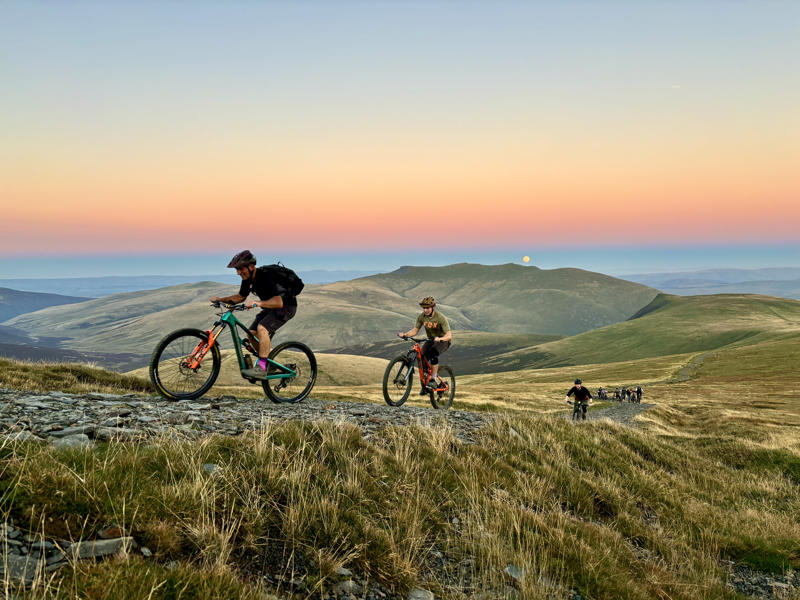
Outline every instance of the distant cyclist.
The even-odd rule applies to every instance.
[[[431,377],[428,384],[429,388],[434,389],[439,386],[438,372],[439,366],[439,355],[448,350],[451,345],[452,335],[448,320],[440,311],[436,310],[436,304],[433,297],[426,297],[419,303],[424,311],[417,318],[414,328],[406,332],[397,333],[398,337],[414,337],[424,325],[428,339],[422,346],[423,354],[431,365]]]
[[[638,403],[640,403],[643,392],[641,385],[637,385],[637,387],[635,391],[637,404]]]
[[[259,360],[253,368],[244,370],[244,374],[257,379],[264,379],[266,375],[267,363],[271,345],[271,338],[277,330],[295,316],[297,309],[297,302],[295,297],[280,288],[266,267],[256,268],[256,257],[247,249],[236,254],[226,267],[234,268],[242,280],[238,294],[226,297],[211,296],[210,300],[231,304],[244,302],[252,291],[260,300],[247,303],[248,308],[258,308],[262,309],[250,326],[251,332],[257,336]]]
[[[570,397],[574,394],[575,398],[573,406],[572,420],[577,420],[582,412],[582,420],[586,420],[586,416],[589,404],[593,403],[592,396],[590,390],[582,385],[581,379],[575,379],[574,385],[567,393],[565,397],[566,402],[570,404]]]

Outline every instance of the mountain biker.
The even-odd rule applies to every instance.
[[[582,412],[582,419],[586,420],[588,405],[593,403],[591,392],[587,387],[583,387],[581,379],[577,378],[574,382],[574,385],[567,393],[565,397],[566,402],[570,403],[570,396],[575,395],[575,399],[573,406],[572,420],[577,420],[580,413]]]
[[[234,268],[242,280],[238,293],[227,297],[211,296],[210,301],[230,304],[243,303],[252,291],[260,300],[246,303],[248,308],[258,308],[262,309],[248,329],[257,337],[257,347],[259,359],[254,368],[243,370],[244,374],[257,379],[266,378],[267,360],[270,350],[271,338],[277,330],[295,316],[297,309],[296,298],[284,290],[280,289],[265,267],[256,268],[256,257],[248,250],[243,250],[232,258],[227,267]]]
[[[439,387],[440,381],[438,377],[439,361],[438,357],[451,346],[452,335],[448,319],[437,309],[434,297],[425,297],[419,303],[423,311],[417,318],[414,328],[406,332],[397,333],[398,337],[414,337],[418,332],[420,327],[424,326],[428,338],[422,346],[423,355],[431,365],[431,375],[428,385],[429,391]],[[423,390],[423,395],[427,390]]]
[[[638,403],[640,403],[643,392],[641,385],[637,385],[637,387],[635,391],[637,402]]]

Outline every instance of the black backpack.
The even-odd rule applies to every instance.
[[[277,264],[265,265],[258,268],[265,272],[277,286],[280,290],[292,296],[296,296],[300,294],[304,287],[302,279],[292,270],[284,266],[282,263],[278,262]]]

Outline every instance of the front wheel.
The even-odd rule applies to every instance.
[[[413,384],[414,367],[406,356],[400,356],[392,360],[387,367],[384,373],[383,380],[383,393],[385,401],[389,406],[398,407],[402,405],[408,398]]]
[[[439,367],[438,376],[444,383],[436,388],[436,390],[429,392],[430,400],[434,409],[447,409],[451,407],[455,395],[456,385],[454,373],[450,367],[443,365]]]
[[[269,399],[276,403],[296,403],[308,396],[315,383],[317,375],[317,364],[315,356],[309,347],[299,342],[285,342],[272,349],[269,355],[269,359],[278,365],[269,364],[267,374],[269,376],[294,373],[286,377],[278,377],[262,381],[262,386]]]
[[[214,344],[208,349],[208,333],[195,329],[180,329],[169,334],[159,341],[152,354],[149,367],[150,379],[159,394],[169,400],[197,399],[211,389],[219,374],[221,365],[221,356],[218,344]]]

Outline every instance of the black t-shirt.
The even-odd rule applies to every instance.
[[[589,401],[587,400],[593,397],[592,396],[588,388],[583,385],[580,389],[574,386],[567,392],[567,396],[572,396],[574,393],[576,400],[583,402]]]
[[[297,306],[296,298],[278,287],[264,267],[258,267],[255,272],[254,278],[250,280],[242,280],[239,293],[245,299],[251,292],[256,294],[260,300],[268,300],[273,297],[279,295],[282,297],[284,306]]]

